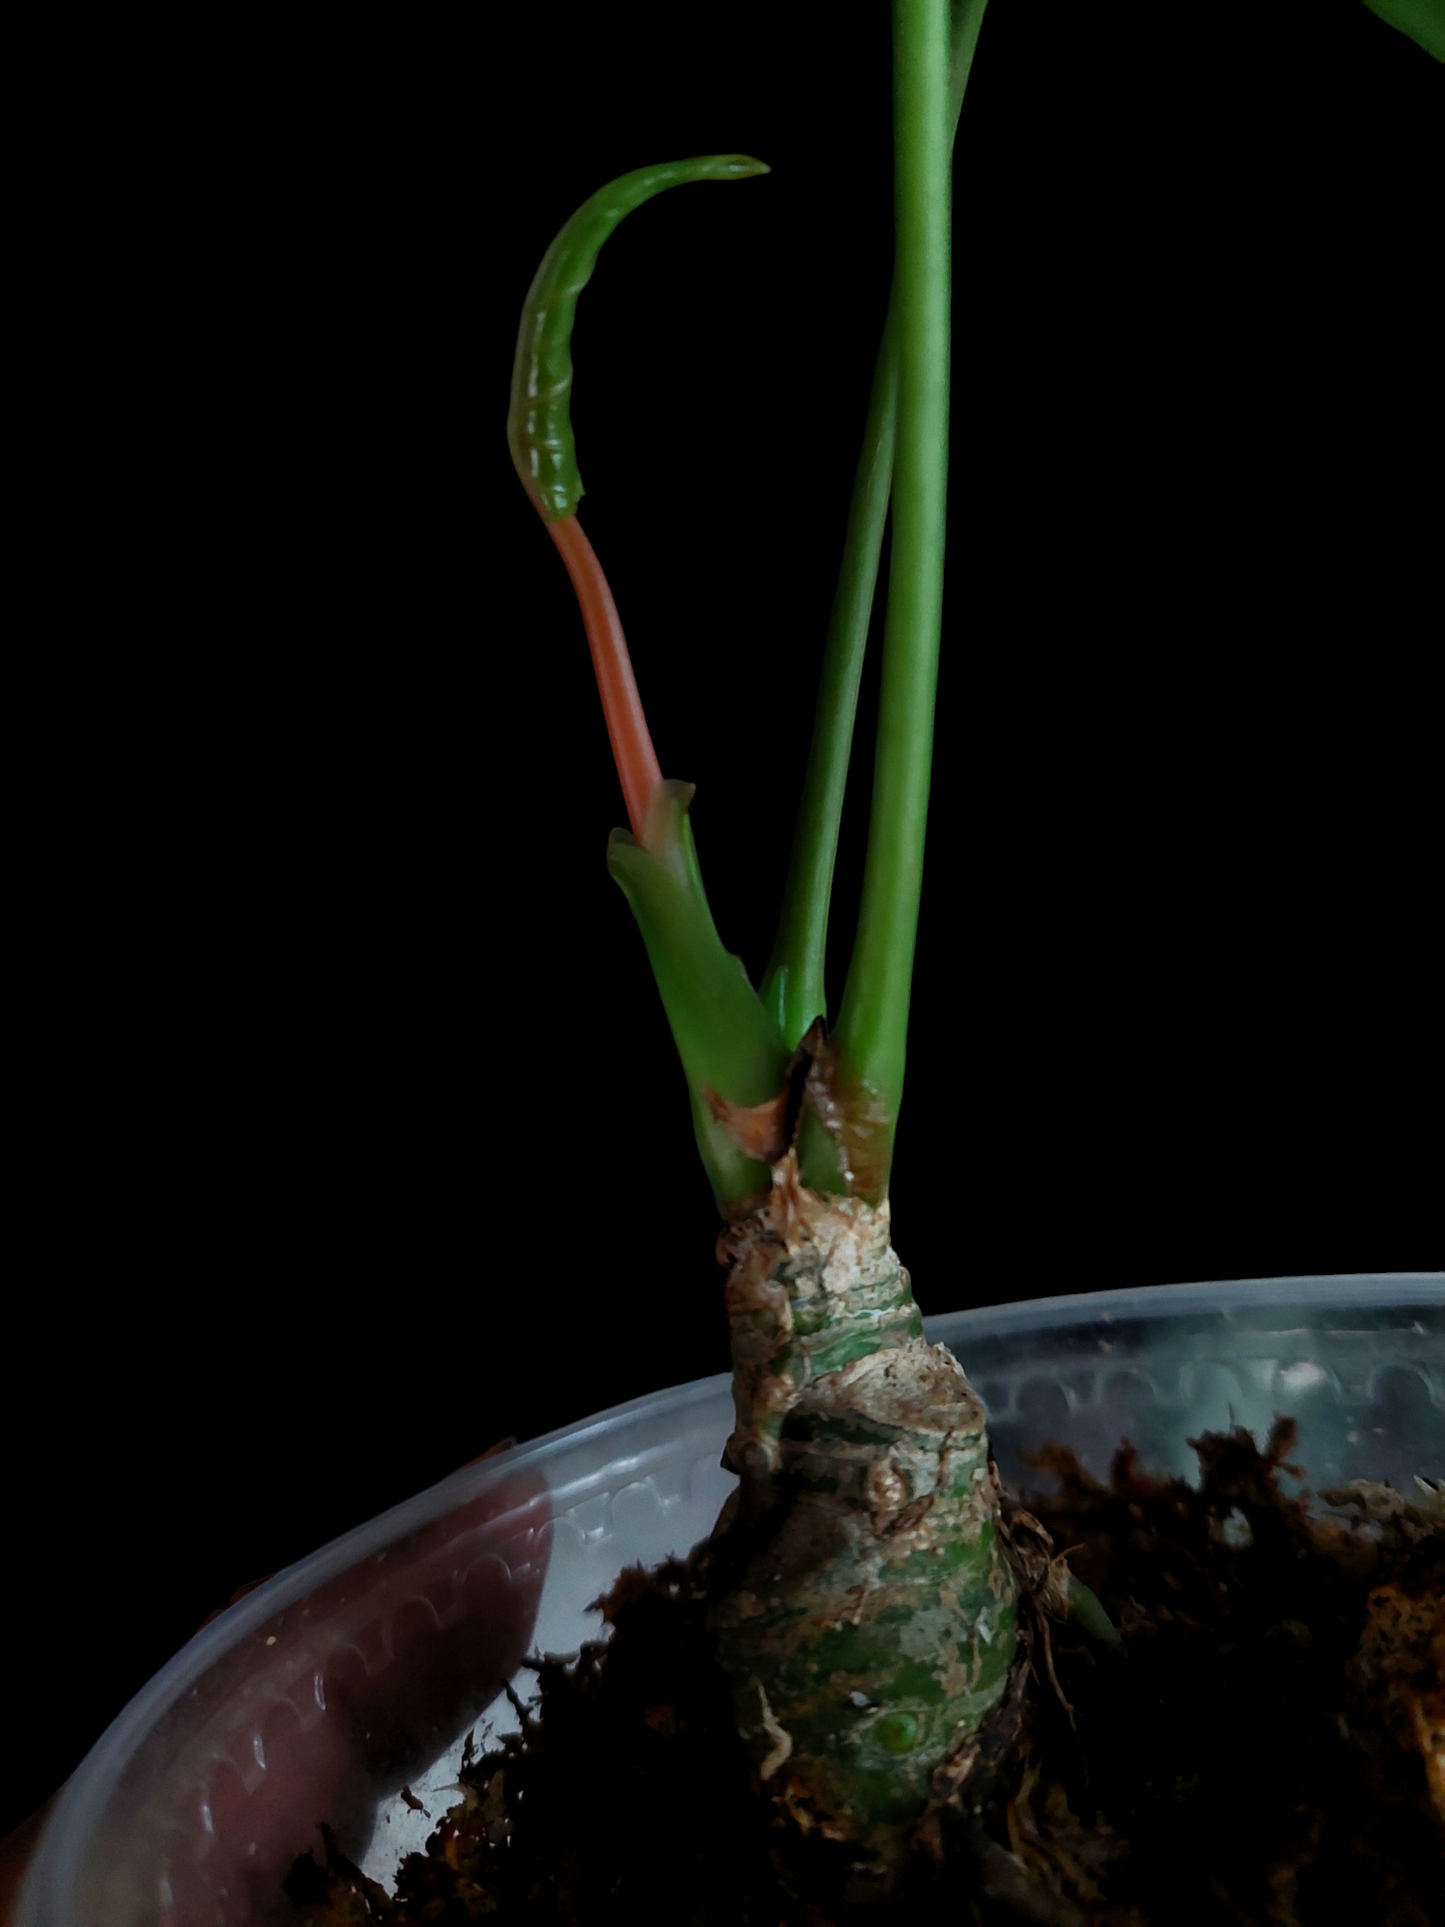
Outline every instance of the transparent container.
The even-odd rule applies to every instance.
[[[275,1919],[282,1875],[324,1817],[370,1874],[388,1879],[401,1853],[420,1846],[452,1796],[462,1738],[473,1725],[513,1726],[506,1685],[527,1696],[526,1653],[571,1652],[600,1629],[588,1606],[625,1566],[683,1553],[708,1533],[733,1482],[717,1463],[732,1420],[727,1374],[636,1400],[461,1471],[280,1573],[201,1630],[121,1713],[77,1770],[47,1825],[18,1904],[15,1927],[231,1927]],[[1193,1476],[1188,1437],[1238,1421],[1261,1436],[1276,1411],[1299,1418],[1298,1460],[1311,1490],[1369,1476],[1409,1490],[1414,1474],[1445,1474],[1445,1273],[1242,1281],[1052,1298],[929,1318],[926,1333],[954,1349],[986,1403],[1001,1473],[1017,1490],[1040,1484],[1021,1455],[1050,1440],[1068,1444],[1099,1475],[1124,1436],[1150,1468]]]

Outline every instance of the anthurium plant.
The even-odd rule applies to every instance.
[[[965,1777],[1023,1685],[1031,1617],[1072,1614],[1105,1642],[1116,1637],[1102,1611],[1059,1560],[1030,1556],[1008,1538],[982,1405],[955,1358],[925,1341],[907,1274],[892,1246],[888,1183],[904,1086],[910,990],[922,884],[943,592],[950,377],[951,150],[987,0],[893,0],[895,264],[828,635],[801,804],[771,961],[755,986],[714,925],[689,820],[692,787],[661,772],[608,581],[577,515],[583,492],[570,421],[572,332],[578,304],[607,236],[654,196],[683,184],[752,182],[769,170],[751,155],[715,154],[635,169],[591,194],[548,248],[526,299],[516,352],[508,430],[515,468],[561,557],[578,598],[629,822],[612,834],[606,861],[635,916],[686,1078],[693,1132],[722,1217],[737,1418],[724,1461],[740,1480],[703,1559],[715,1643],[763,1792],[805,1833],[849,1841],[858,1896],[887,1892],[932,1801]],[[822,978],[831,892],[862,667],[886,526],[891,538],[873,788],[861,906],[843,998],[830,1012]],[[1367,0],[1434,57],[1445,58],[1442,0]]]

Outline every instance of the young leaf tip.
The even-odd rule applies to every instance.
[[[727,155],[715,157],[707,172],[714,178],[744,178],[766,175],[772,171],[769,165],[754,157],[746,155]]]

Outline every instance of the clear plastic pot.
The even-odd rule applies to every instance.
[[[708,1533],[733,1481],[717,1463],[732,1420],[728,1376],[721,1374],[619,1407],[461,1471],[277,1575],[207,1626],[130,1702],[75,1773],[47,1826],[18,1903],[16,1927],[234,1927],[275,1917],[282,1874],[325,1817],[370,1873],[388,1878],[401,1852],[418,1847],[451,1797],[463,1734],[476,1723],[513,1724],[505,1692],[529,1651],[571,1652],[600,1627],[587,1608],[625,1566],[684,1552]],[[1246,1281],[1057,1297],[930,1318],[927,1335],[952,1347],[987,1403],[1000,1471],[1016,1489],[1039,1484],[1021,1455],[1050,1440],[1069,1444],[1100,1475],[1125,1435],[1151,1468],[1193,1474],[1189,1437],[1238,1422],[1261,1434],[1277,1411],[1301,1421],[1296,1454],[1312,1490],[1369,1476],[1409,1490],[1414,1474],[1445,1474],[1445,1273]],[[426,1814],[401,1799],[406,1783]]]

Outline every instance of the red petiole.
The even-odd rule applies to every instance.
[[[648,803],[661,780],[660,768],[648,729],[616,605],[598,558],[574,515],[545,523],[566,566],[580,608],[613,754],[623,791],[632,834],[643,847]]]

